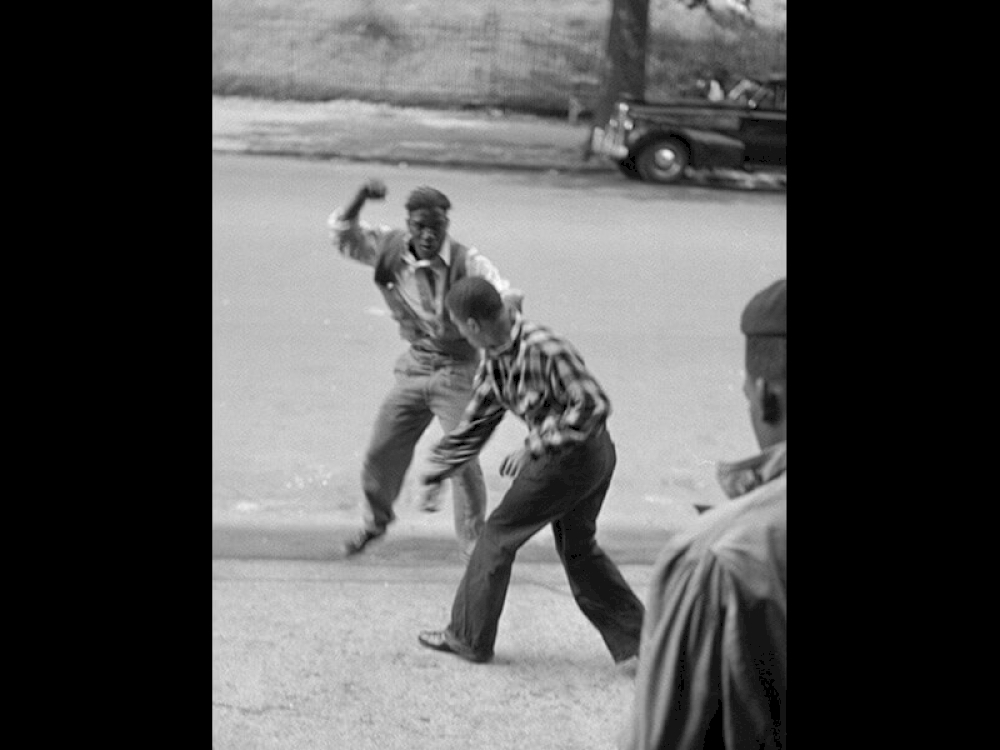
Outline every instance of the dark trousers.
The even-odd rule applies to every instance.
[[[556,547],[578,607],[598,630],[616,663],[638,653],[644,608],[616,566],[596,542],[596,521],[612,477],[616,461],[615,447],[606,430],[582,444],[554,456],[531,460],[519,473],[495,510],[490,514],[456,593],[446,637],[460,651],[483,659],[492,655],[515,556],[519,548],[548,524],[552,525]]]

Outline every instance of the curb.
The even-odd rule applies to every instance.
[[[213,147],[213,153],[271,157],[280,157],[322,161],[327,160],[340,160],[361,163],[432,167],[455,169],[485,169],[511,171],[588,173],[598,174],[614,172],[614,167],[610,165],[588,163],[575,165],[562,162],[520,162],[516,161],[500,162],[494,160],[458,159],[436,159],[418,156],[404,158],[374,155],[362,155],[332,151],[312,151],[308,152],[295,150],[240,148],[221,148]]]
[[[358,528],[357,523],[311,523],[213,522],[212,537],[212,560],[259,560],[344,561],[340,543]],[[364,554],[348,561],[351,565],[356,561],[371,564],[408,566],[459,562],[457,545],[451,530],[420,528],[398,524],[392,526],[384,537],[371,545]],[[600,545],[616,564],[652,564],[671,535],[671,529],[607,524],[599,525],[597,537]],[[518,552],[517,561],[521,563],[560,564],[549,529],[545,529],[527,542]]]
[[[316,161],[339,160],[356,163],[369,163],[408,167],[413,166],[448,169],[501,171],[588,175],[617,175],[617,170],[609,163],[591,163],[575,164],[564,162],[500,162],[493,160],[459,159],[437,159],[415,156],[402,159],[397,156],[364,155],[321,150],[315,151],[245,148],[221,148],[213,146],[213,154],[292,158]],[[700,173],[694,172],[681,182],[668,185],[660,185],[635,182],[650,189],[694,187],[707,187],[718,190],[731,190],[749,192],[787,192],[787,182],[784,174],[728,172],[715,172],[705,171]],[[623,186],[633,182],[622,179]]]

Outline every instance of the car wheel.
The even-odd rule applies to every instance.
[[[637,155],[635,161],[639,175],[645,181],[661,183],[673,183],[683,178],[689,162],[689,154],[687,148],[682,141],[673,137],[656,138],[646,144]]]
[[[618,170],[629,179],[640,180],[641,177],[636,167],[634,159],[631,156],[617,163]]]

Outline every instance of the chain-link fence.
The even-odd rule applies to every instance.
[[[413,104],[459,104],[545,111],[566,111],[572,100],[587,101],[598,91],[607,33],[603,28],[571,28],[503,22],[496,15],[481,22],[400,23],[382,14],[358,15],[344,19],[280,19],[229,13],[214,14],[213,55],[213,93],[300,99],[355,98]]]
[[[475,20],[423,20],[395,16],[382,6],[337,17],[312,13],[307,8],[279,6],[254,6],[252,11],[231,5],[213,8],[213,93],[306,101],[350,98],[410,105],[492,107],[554,114],[586,110],[595,104],[605,72],[608,21],[569,19],[561,22],[493,11]],[[725,68],[740,77],[785,69],[785,33],[765,31],[691,39],[667,27],[651,24],[647,46],[647,98],[655,99],[678,95],[707,69]]]

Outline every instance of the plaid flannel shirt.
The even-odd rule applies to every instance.
[[[432,451],[427,476],[429,480],[443,479],[479,452],[508,410],[525,421],[529,431],[525,444],[532,457],[537,458],[583,442],[602,429],[611,409],[610,402],[603,390],[586,368],[583,359],[570,343],[547,328],[523,319],[518,315],[512,328],[510,343],[499,351],[486,350],[475,377],[473,395],[460,423],[452,432],[444,436]]]

